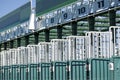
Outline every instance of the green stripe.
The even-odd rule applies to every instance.
[[[62,7],[71,3],[76,1],[78,0],[69,0],[65,2],[54,7],[46,10],[42,12],[36,14],[36,16],[39,16],[49,12],[58,8]]]

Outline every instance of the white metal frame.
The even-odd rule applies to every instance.
[[[39,51],[38,53],[39,49],[38,45],[29,45],[27,46],[28,50],[28,64],[37,64],[38,62],[38,60],[39,56],[38,58]]]
[[[47,42],[40,42],[39,44],[38,42],[39,50],[39,60],[38,61],[39,63],[44,62],[51,62],[52,50],[52,48],[51,43]]]
[[[69,49],[69,60],[84,60],[88,58],[89,58],[90,54],[90,46],[89,41],[90,43],[89,38],[88,36],[68,36],[67,38],[69,42],[69,47],[68,45]]]
[[[112,32],[113,40],[112,38],[113,42],[113,50],[114,56],[120,56],[120,27],[118,26],[111,26],[109,29],[110,32]]]
[[[69,57],[68,50],[68,41],[65,39],[53,39],[51,40],[52,48],[52,61],[68,61],[69,60],[68,55]]]
[[[87,31],[86,36],[89,36],[90,40],[91,49],[90,54],[91,52],[90,57],[91,58],[109,58],[113,56],[113,50],[112,37],[112,33],[110,32],[88,32]]]

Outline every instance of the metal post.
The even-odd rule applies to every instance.
[[[10,40],[10,48],[13,48],[14,43],[13,39],[11,42]]]
[[[62,26],[57,26],[57,35],[58,39],[62,39]]]
[[[75,22],[72,22],[72,35],[77,35],[77,22],[73,21]]]
[[[4,45],[4,50],[7,50],[7,42],[5,42]]]
[[[109,25],[112,26],[116,26],[116,11],[114,10],[110,10],[109,13],[109,23],[110,21]],[[112,42],[113,40],[113,45],[115,42],[114,41],[114,37],[113,38]],[[113,36],[115,35],[112,33],[112,37]]]
[[[48,42],[49,42],[49,36],[50,30],[46,29],[48,30],[45,30],[45,41]]]
[[[116,11],[114,10],[110,10],[109,12],[109,16],[110,26],[116,26]]]
[[[25,45],[26,47],[29,43],[29,35],[25,36]]]
[[[2,48],[2,44],[0,44],[0,53],[2,51],[1,48]]]
[[[34,33],[34,36],[35,42],[33,43],[38,44],[39,40],[39,33]]]
[[[20,47],[21,45],[21,38],[17,38],[17,47]]]
[[[94,31],[95,19],[95,17],[91,16],[89,17],[88,18],[88,23],[89,31]]]

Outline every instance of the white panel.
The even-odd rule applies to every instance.
[[[16,52],[17,54],[17,49],[10,49],[8,55],[9,53],[10,59],[10,65],[17,65],[17,61],[16,63],[17,60],[17,56]]]
[[[113,49],[112,38],[112,33],[110,32],[87,32],[86,35],[89,36],[90,40],[91,47],[91,51],[90,58],[109,58],[113,56],[113,51],[112,47]]]
[[[3,51],[1,52],[2,56],[2,64],[3,66],[7,66],[6,54],[6,51]]]
[[[89,58],[90,53],[90,49],[89,38],[88,36],[68,36],[67,38],[69,42],[69,60],[84,60],[88,58]]]
[[[9,51],[7,49],[4,54],[5,54],[6,64],[6,66],[9,66],[10,61],[9,60]]]
[[[18,64],[24,64],[24,65],[28,64],[28,48],[24,47],[19,47],[18,50],[18,55],[19,57],[17,61],[18,61]]]
[[[111,26],[109,30],[109,31],[113,33],[113,47],[114,55],[116,56],[120,55],[120,27],[118,26]]]
[[[2,64],[2,52],[0,52],[0,66],[4,66]]]
[[[38,59],[39,64],[41,62],[50,62],[51,61],[52,49],[51,44],[47,42],[41,42],[38,44],[39,48],[39,53],[38,57],[39,55],[39,61]]]
[[[27,46],[28,50],[28,64],[36,64],[38,60],[38,56],[39,52],[38,54],[39,49],[38,45],[29,45]]]
[[[68,52],[68,41],[64,39],[53,39],[52,41],[51,39],[52,47],[52,61],[67,61],[68,59],[68,55],[69,57]]]

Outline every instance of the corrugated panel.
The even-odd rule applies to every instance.
[[[30,65],[29,66],[29,71],[28,76],[28,80],[38,80],[37,67],[39,66],[36,64],[32,64]]]
[[[19,78],[18,70],[18,66],[12,66],[11,73],[11,80],[18,80]]]
[[[66,70],[67,62],[54,62],[53,65],[54,68],[53,73],[53,80],[67,80],[68,79],[67,68]]]
[[[120,78],[120,57],[115,57],[114,59],[113,57],[114,63],[114,80],[119,80]]]
[[[51,80],[51,73],[50,66],[51,68],[51,63],[42,63],[40,64],[41,72],[41,76],[40,74],[41,78],[40,80]]]
[[[28,69],[26,65],[20,65],[20,80],[27,80],[28,78]]]
[[[9,71],[10,67],[9,66],[5,66],[4,69],[4,79],[2,80],[9,80],[10,74],[9,76]]]
[[[70,64],[70,80],[86,80],[86,69],[85,66],[86,68],[85,64],[86,66],[86,61],[71,61]]]
[[[89,67],[90,71],[89,73],[91,74],[89,74],[90,80],[109,80],[110,78],[109,73],[110,75],[109,65],[109,61],[111,60],[105,59],[91,59],[90,62],[89,66],[90,65]]]
[[[1,66],[0,67],[0,80],[3,80],[3,70]]]

